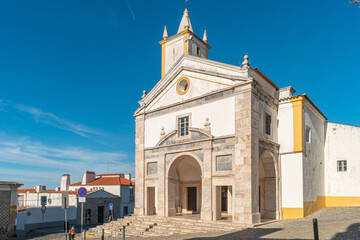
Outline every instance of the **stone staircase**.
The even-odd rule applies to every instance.
[[[124,225],[126,229],[125,232],[126,236],[146,237],[163,236],[171,236],[175,234],[203,233],[211,231],[228,231],[241,230],[241,226],[233,224],[229,222],[207,222],[199,220],[177,217],[144,216],[127,216],[127,217],[97,226],[88,230],[86,234],[94,236],[101,236],[102,230],[103,228],[105,237],[120,237],[122,234],[122,229]]]

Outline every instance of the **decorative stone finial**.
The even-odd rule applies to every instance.
[[[206,122],[204,123],[204,127],[209,127],[211,125],[209,121],[209,118],[206,118]]]
[[[207,36],[207,32],[205,29],[203,37],[203,40],[206,44],[208,41]]]
[[[161,130],[160,134],[161,138],[164,137],[165,134],[164,127],[162,127]]]
[[[167,27],[165,26],[164,28],[163,39],[166,40],[168,38]]]
[[[146,90],[143,90],[143,93],[142,98],[144,98],[146,96],[147,92]]]
[[[244,68],[249,68],[250,66],[249,60],[248,62],[249,56],[247,55],[244,56],[244,62],[243,60],[242,64]]]
[[[210,127],[211,123],[209,122],[209,118],[206,118],[206,120],[204,124],[204,128],[205,126],[204,130],[209,133],[211,132],[211,128]]]

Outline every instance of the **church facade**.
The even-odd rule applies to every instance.
[[[163,39],[160,43],[162,54],[162,78],[147,95],[145,91],[134,114],[136,125],[135,153],[136,169],[135,215],[175,216],[198,213],[203,221],[217,221],[225,218],[233,222],[250,226],[268,219],[282,219],[301,218],[326,206],[360,206],[359,178],[355,172],[360,166],[359,156],[360,128],[327,122],[327,118],[305,94],[295,96],[295,90],[291,87],[280,88],[258,69],[250,67],[249,57],[245,56],[242,66],[235,66],[214,61],[208,59],[209,46],[206,31],[201,39],[195,34],[186,9],[176,35],[169,37],[165,26]]]

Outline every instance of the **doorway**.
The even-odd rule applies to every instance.
[[[155,187],[147,187],[147,215],[154,215],[156,214],[155,197]]]
[[[260,160],[259,169],[259,211],[261,215],[261,221],[265,221],[273,219],[277,219],[277,179],[275,165],[275,161],[273,157],[269,154],[264,154]]]
[[[191,211],[196,212],[197,206],[196,208],[197,202],[197,197],[196,199],[197,193],[196,187],[189,187],[187,188],[188,190],[188,205],[187,210]]]
[[[170,166],[168,171],[167,186],[167,202],[168,206],[167,211],[167,216],[188,215],[198,214],[201,213],[201,206],[202,198],[201,200],[202,190],[202,170],[200,165],[198,161],[193,157],[189,155],[182,155],[175,159]]]
[[[86,215],[85,222],[87,224],[91,224],[91,209],[86,209],[85,213],[86,211]]]
[[[98,206],[98,223],[102,223],[100,224],[104,223],[104,206]]]

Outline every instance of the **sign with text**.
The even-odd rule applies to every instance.
[[[41,196],[41,205],[44,206],[47,204],[47,196]]]
[[[79,203],[85,203],[86,202],[86,198],[84,197],[79,197],[78,201],[79,199]]]

